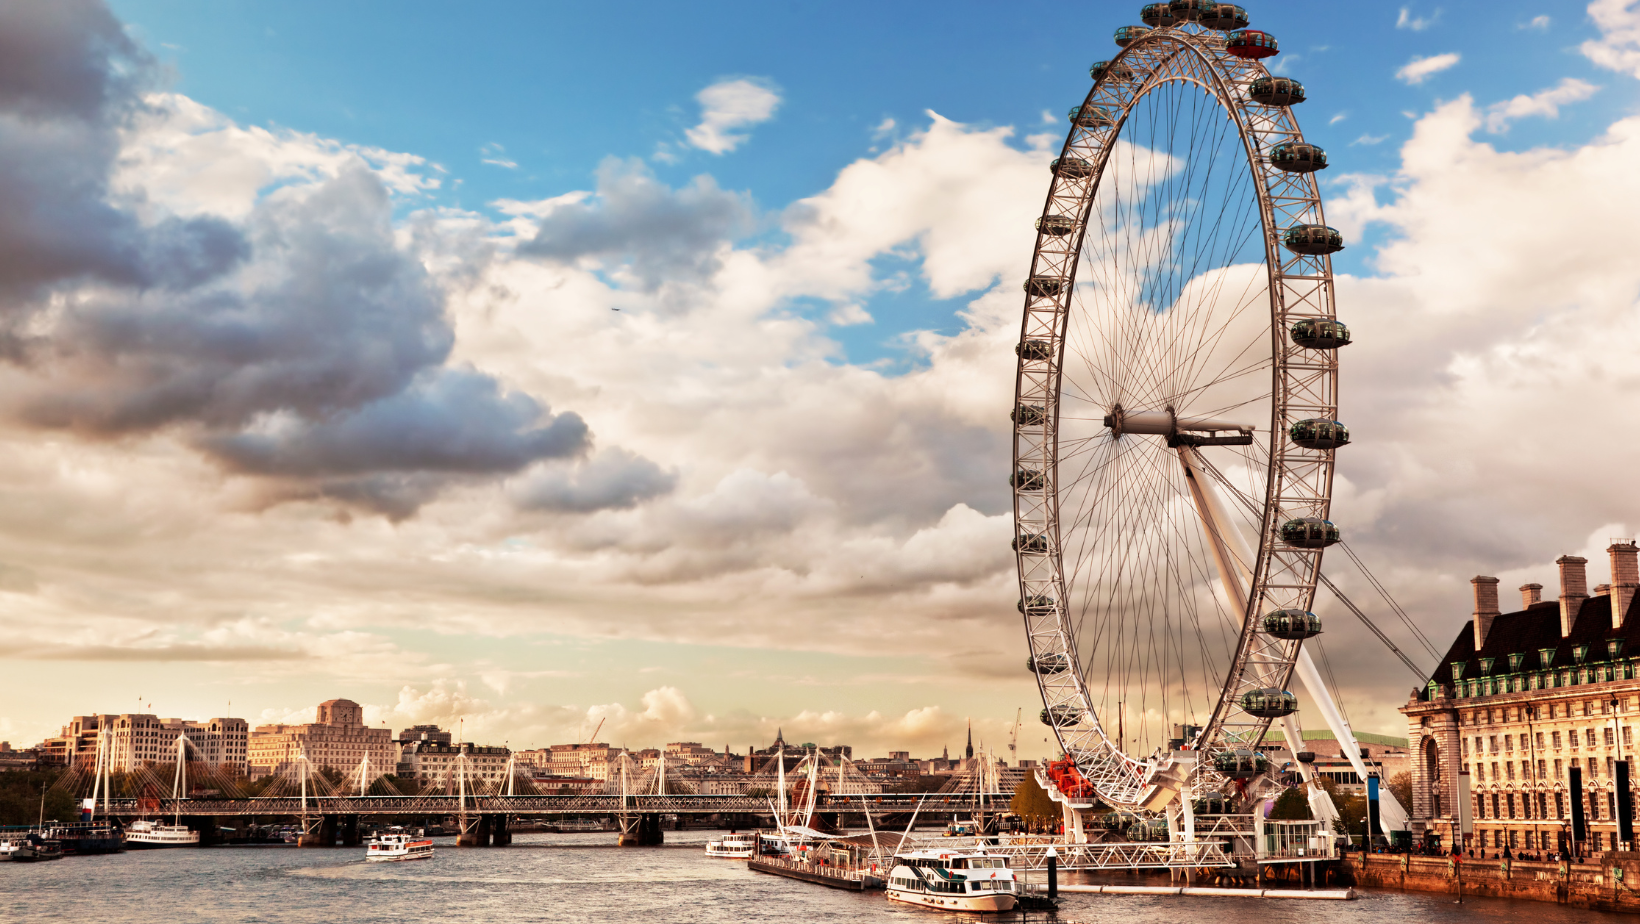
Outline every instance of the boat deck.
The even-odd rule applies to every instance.
[[[885,880],[864,870],[816,864],[770,857],[755,857],[747,861],[748,867],[755,871],[811,882],[833,888],[857,891],[880,890],[886,887]]]

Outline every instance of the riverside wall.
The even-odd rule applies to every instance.
[[[1640,852],[1605,852],[1578,862],[1540,862],[1494,859],[1483,860],[1467,859],[1458,865],[1451,858],[1377,854],[1353,856],[1339,865],[1338,873],[1352,878],[1358,887],[1458,894],[1460,874],[1463,895],[1556,903],[1594,910],[1640,914]]]

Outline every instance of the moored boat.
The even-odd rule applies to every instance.
[[[732,833],[708,840],[705,851],[708,858],[734,859],[748,859],[753,856],[756,846],[756,837],[750,834],[738,834]]]
[[[366,860],[370,862],[381,862],[426,859],[432,858],[434,850],[432,840],[428,838],[417,838],[401,831],[385,832],[368,842]]]
[[[133,849],[149,849],[199,846],[200,834],[184,825],[176,824],[168,825],[147,820],[139,820],[132,823],[126,830],[126,847]]]
[[[53,826],[45,829],[44,836],[59,843],[64,853],[81,855],[113,853],[123,851],[126,847],[124,832],[119,826],[102,823],[79,823]]]
[[[12,862],[33,862],[60,859],[63,855],[62,846],[57,840],[43,837],[35,833],[30,833],[19,841],[14,842],[11,857]]]
[[[966,850],[934,850],[914,851],[897,855],[886,885],[887,897],[891,900],[948,911],[979,912],[1011,911],[1017,903],[1018,885],[1005,857],[988,855],[982,849]]]

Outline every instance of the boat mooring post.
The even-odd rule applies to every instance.
[[[1057,853],[1054,847],[1050,845],[1046,855],[1047,861],[1048,885],[1048,899],[1057,899],[1058,891],[1057,870],[1058,864]]]

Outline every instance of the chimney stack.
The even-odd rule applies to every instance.
[[[1608,549],[1612,574],[1611,602],[1612,606],[1612,628],[1623,628],[1628,608],[1640,585],[1640,549],[1633,540],[1614,542]]]
[[[1582,604],[1588,597],[1585,567],[1588,560],[1575,556],[1563,556],[1556,561],[1559,567],[1561,592],[1559,598],[1561,614],[1561,638],[1569,637]]]
[[[1521,586],[1519,589],[1522,596],[1522,605],[1523,609],[1528,609],[1532,606],[1541,602],[1542,585],[1537,583],[1530,583]]]
[[[1473,617],[1474,646],[1477,652],[1482,649],[1487,635],[1495,619],[1500,614],[1497,587],[1499,579],[1495,577],[1477,576],[1471,580],[1475,603]]]

